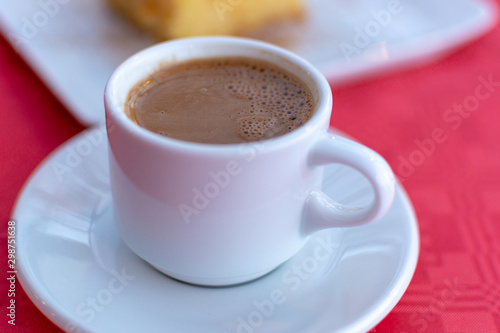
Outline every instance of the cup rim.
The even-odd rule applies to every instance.
[[[333,103],[330,85],[324,76],[314,66],[298,55],[281,47],[265,42],[253,39],[241,37],[217,36],[205,36],[201,37],[190,37],[170,40],[153,45],[134,54],[120,64],[111,75],[105,87],[104,100],[105,105],[106,121],[112,120],[114,126],[119,126],[139,138],[152,144],[162,146],[181,151],[200,153],[232,153],[243,145],[265,144],[267,148],[278,148],[300,139],[305,136],[320,129],[329,124]],[[187,141],[166,137],[141,127],[134,122],[125,114],[124,107],[119,102],[117,96],[112,93],[120,83],[120,77],[126,72],[129,67],[150,55],[175,46],[188,48],[209,46],[214,44],[230,46],[236,48],[241,47],[252,48],[276,55],[280,58],[293,64],[305,73],[317,87],[318,98],[313,115],[306,123],[290,132],[273,138],[242,143],[226,144],[200,143]],[[301,78],[300,74],[296,72],[297,77]]]

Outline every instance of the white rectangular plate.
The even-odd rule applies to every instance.
[[[279,44],[301,55],[321,70],[333,86],[380,72],[417,64],[439,56],[483,34],[497,22],[497,4],[486,0],[307,0],[308,12],[303,22],[274,29],[262,39]],[[104,120],[103,93],[105,85],[114,68],[131,55],[156,42],[123,20],[106,6],[106,0],[12,0],[3,2],[0,12],[0,28],[11,43],[74,116],[84,125],[92,125]]]

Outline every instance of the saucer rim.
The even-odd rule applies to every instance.
[[[33,303],[51,322],[64,331],[77,332],[92,332],[91,327],[86,327],[84,322],[75,322],[72,316],[63,307],[57,306],[58,301],[52,297],[27,264],[28,260],[22,259],[23,247],[19,245],[19,219],[16,217],[22,215],[22,207],[33,185],[45,168],[49,167],[49,163],[70,147],[84,138],[85,132],[100,130],[96,126],[83,131],[63,143],[47,156],[32,172],[23,185],[13,207],[10,220],[16,221],[16,276],[22,288]],[[396,182],[396,200],[400,197],[402,207],[406,217],[410,238],[406,240],[408,245],[406,258],[401,258],[402,263],[397,273],[390,281],[396,281],[388,296],[383,297],[382,292],[376,302],[371,305],[369,310],[350,324],[337,331],[338,332],[369,331],[384,319],[393,309],[406,291],[412,279],[416,269],[420,250],[420,237],[416,213],[408,194],[399,181]],[[334,128],[329,129],[338,134],[352,139],[350,136]]]

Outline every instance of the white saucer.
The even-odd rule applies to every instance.
[[[416,266],[418,254],[418,236],[417,223],[409,200],[402,188],[398,187],[395,203],[388,215],[369,226],[343,229],[336,233],[328,231],[315,234],[299,254],[266,276],[250,283],[226,288],[207,288],[188,285],[166,277],[133,254],[120,240],[113,223],[108,180],[107,145],[103,129],[93,129],[78,135],[49,156],[28,181],[18,200],[12,217],[16,221],[17,269],[19,281],[35,305],[51,320],[62,329],[73,332],[180,332],[184,333],[321,332],[362,332],[374,327],[395,306],[409,284]],[[324,191],[341,202],[357,204],[371,198],[371,188],[357,173],[345,167],[334,166],[325,170]]]
[[[420,0],[416,1],[362,0],[305,0],[307,7],[306,19],[301,23],[288,26],[273,27],[273,33],[259,36],[263,40],[274,42],[295,52],[311,62],[335,85],[362,78],[382,71],[399,69],[433,59],[485,33],[497,23],[498,13],[496,0]],[[83,1],[57,0],[47,1],[33,0],[13,1],[2,1],[0,13],[0,28],[17,50],[74,116],[84,125],[96,125],[102,120],[104,113],[102,96],[106,82],[113,71],[121,62],[136,52],[156,42],[143,34],[108,8],[106,0],[87,0]],[[376,14],[390,10],[394,13],[390,17]],[[359,31],[368,31],[369,36],[358,38]],[[395,3],[400,4],[394,8],[388,6]]]

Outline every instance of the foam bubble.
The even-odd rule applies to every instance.
[[[245,117],[240,117],[236,120],[238,124],[239,128],[240,135],[249,139],[253,141],[267,138],[271,138],[275,136],[277,132],[282,132],[285,126],[275,117],[244,116]]]

